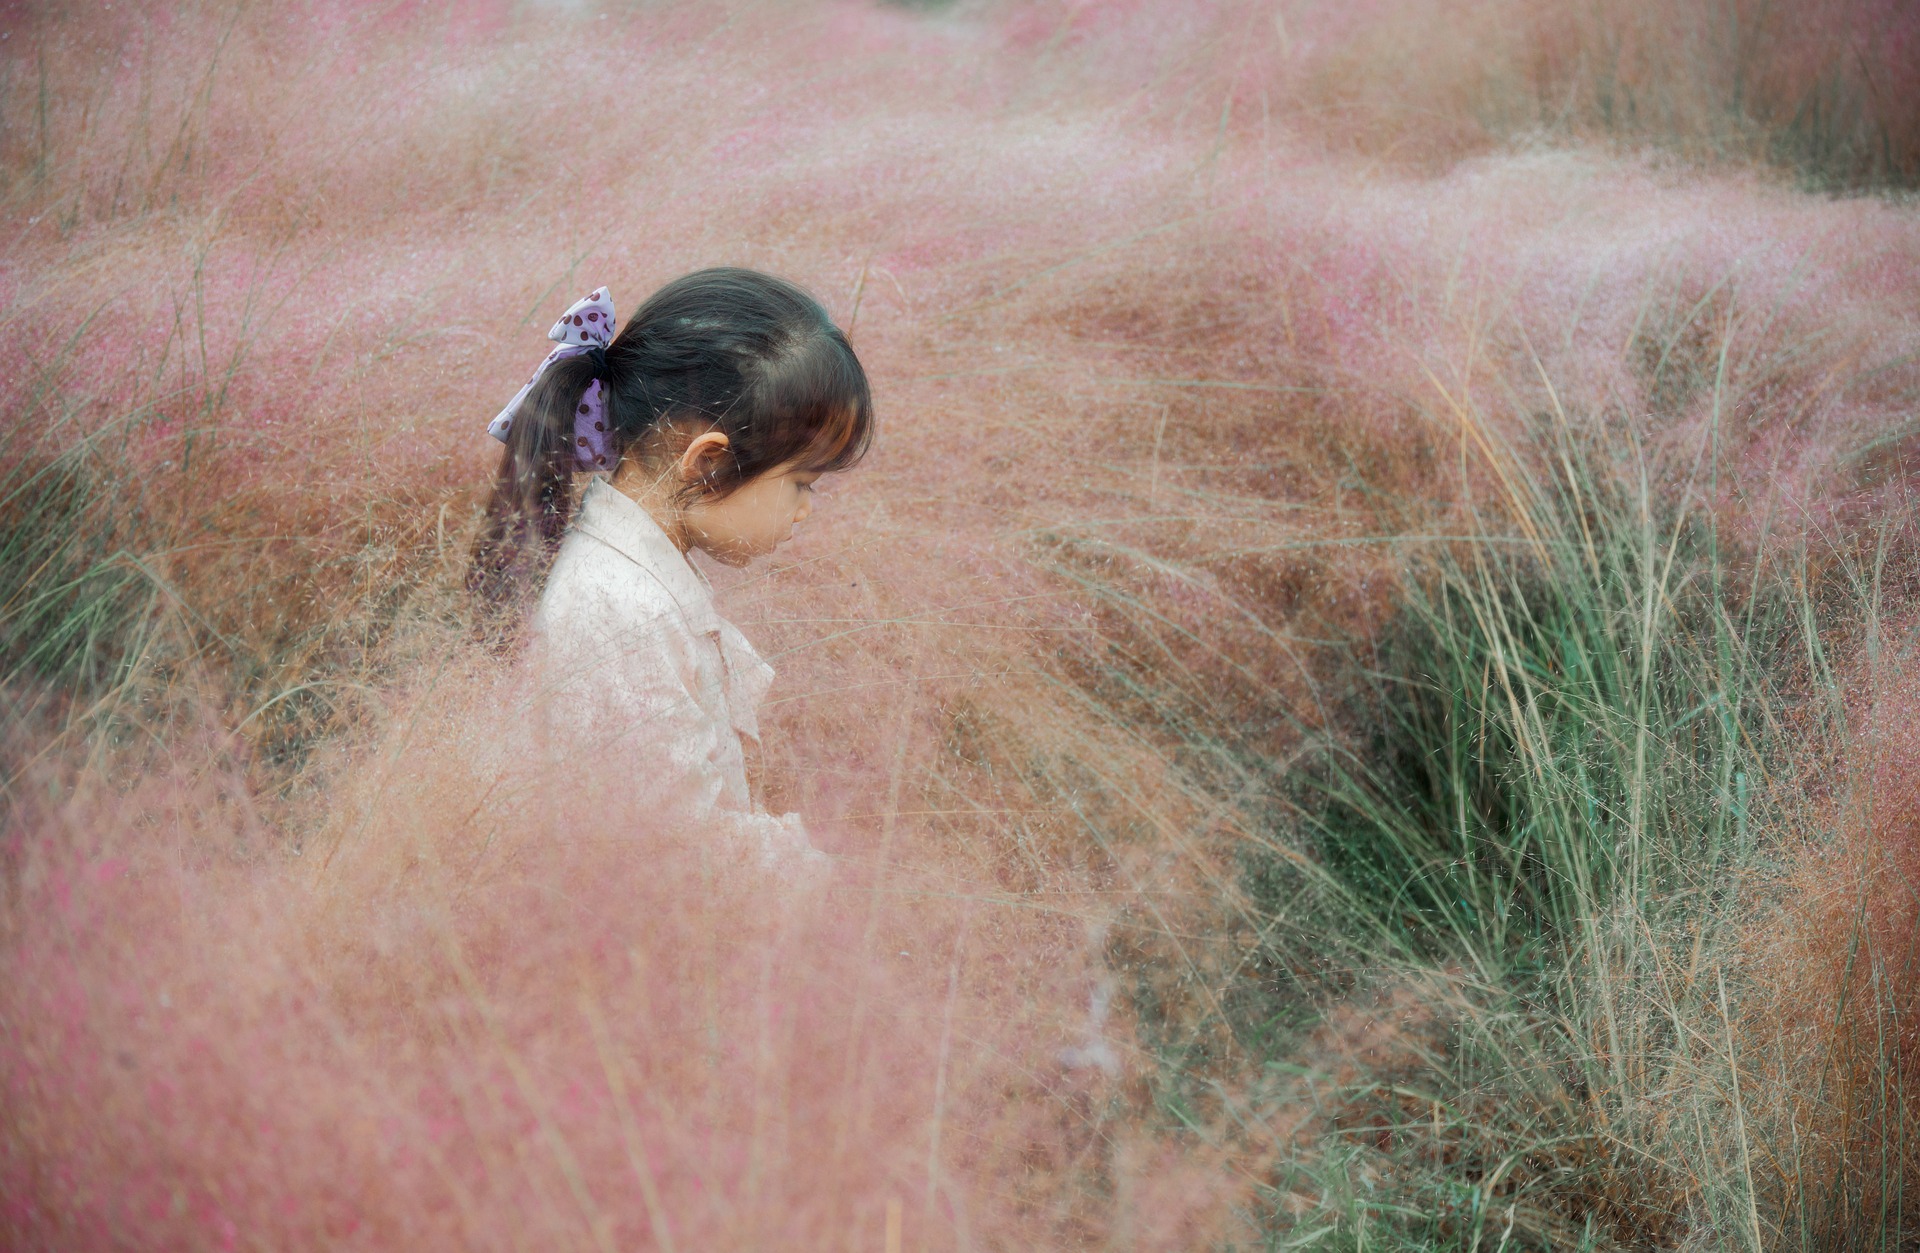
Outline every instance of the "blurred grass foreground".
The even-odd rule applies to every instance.
[[[7,1248],[1310,1249],[1892,1249],[1920,1242],[1919,1178],[1920,540],[1911,511],[1920,438],[1920,10],[1902,0],[1282,3],[303,3],[9,7],[0,13],[0,193],[6,198],[0,534],[0,1230]],[[779,668],[760,771],[772,807],[802,810],[835,868],[812,892],[727,871],[623,800],[636,760],[553,779],[521,759],[500,660],[475,645],[463,565],[497,450],[482,428],[537,355],[553,312],[598,283],[628,308],[668,277],[721,262],[779,271],[822,295],[876,379],[880,443],[771,565],[720,579],[724,604]]]

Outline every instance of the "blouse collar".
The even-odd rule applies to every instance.
[[[592,477],[584,491],[575,524],[576,528],[615,549],[655,578],[666,590],[696,630],[713,632],[720,627],[710,583],[644,508],[600,477]]]
[[[715,635],[729,676],[729,716],[735,731],[758,740],[757,710],[775,674],[739,630],[720,617],[714,606],[711,584],[644,508],[597,476],[585,488],[574,527],[619,552],[655,578],[676,603],[692,630]]]

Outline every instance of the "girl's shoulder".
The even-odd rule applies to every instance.
[[[714,629],[712,607],[680,598],[655,571],[637,563],[584,531],[574,530],[564,539],[539,599],[535,620],[549,630],[577,626],[603,631],[612,626],[676,626],[698,634]]]
[[[595,479],[559,549],[541,597],[537,618],[554,627],[578,620],[605,630],[609,614],[622,623],[680,622],[697,634],[720,629],[709,586],[644,509]]]

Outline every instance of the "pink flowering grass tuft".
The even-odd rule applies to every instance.
[[[1127,1128],[1103,1129],[1112,1088],[1102,1070],[1063,1071],[1054,1056],[1084,1030],[1089,976],[1084,938],[958,871],[929,875],[939,857],[903,830],[888,861],[843,860],[823,881],[800,886],[724,855],[708,833],[659,831],[620,799],[617,777],[594,784],[502,763],[488,742],[514,740],[485,681],[468,674],[412,701],[370,754],[333,781],[331,818],[296,850],[236,848],[250,826],[227,799],[246,787],[211,754],[122,794],[25,805],[12,847],[6,1088],[14,1111],[3,1160],[12,1232],[29,1245],[227,1243],[372,1246],[820,1247],[879,1242],[891,1211],[917,1245],[1050,1244],[1110,1220],[1058,1188],[1090,1153],[1117,1179],[1148,1167]]]
[[[0,18],[0,317],[0,661],[6,665],[0,891],[0,1232],[17,1247],[1198,1248],[1267,1236],[1416,1247],[1681,1239],[1792,1247],[1793,1231],[1869,1231],[1866,1192],[1821,1211],[1827,1184],[1779,1164],[1850,1162],[1914,1063],[1864,1045],[1912,987],[1906,654],[1875,633],[1911,591],[1920,224],[1899,198],[1809,196],[1788,178],[1871,186],[1914,178],[1911,97],[1911,13],[1895,4],[1752,6],[1698,6],[1071,4],[353,5],[22,8]],[[1755,734],[1794,741],[1739,883],[1647,939],[1635,983],[1709,1049],[1575,1091],[1600,1043],[1569,1045],[1491,974],[1327,924],[1337,894],[1289,787],[1309,742],[1355,735],[1355,696],[1428,554],[1475,536],[1507,553],[1574,469],[1568,452],[1687,541],[1708,532],[1728,585],[1800,587],[1817,647],[1781,648]],[[880,438],[862,467],[828,481],[804,534],[757,569],[716,572],[724,607],[777,667],[760,773],[771,808],[801,810],[834,871],[811,888],[757,875],[624,803],[622,759],[583,779],[531,767],[459,587],[498,448],[483,427],[541,356],[552,316],[597,284],[627,312],[668,277],[723,262],[778,271],[821,295],[875,379]],[[1844,1054],[1849,1097],[1794,1103],[1797,1066]],[[1857,738],[1830,735],[1835,675],[1859,668],[1874,692],[1837,700]],[[1833,973],[1855,933],[1872,936],[1871,978]],[[1614,988],[1587,953],[1567,963],[1564,986]],[[1862,1017],[1835,1013],[1833,987],[1866,987]],[[1519,1040],[1477,1072],[1470,1043]],[[1712,968],[1737,999],[1702,998]]]

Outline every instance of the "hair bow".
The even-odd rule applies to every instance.
[[[503,443],[507,438],[519,406],[550,364],[562,358],[587,354],[595,345],[603,348],[611,342],[616,328],[615,311],[610,294],[603,286],[573,304],[552,327],[547,337],[560,343],[534,370],[529,380],[491,422],[487,431]],[[571,439],[578,464],[583,470],[608,469],[610,456],[603,381],[596,378],[587,385],[573,416]]]

